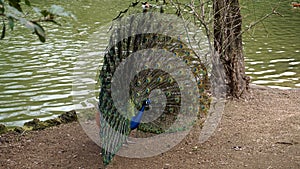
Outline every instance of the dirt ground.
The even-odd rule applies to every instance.
[[[142,169],[146,168],[153,169],[171,169],[188,168],[186,169],[209,168],[215,169],[224,168],[228,168],[232,169],[241,168],[248,168],[273,169],[277,168],[300,169],[300,90],[296,89],[292,90],[283,90],[252,86],[250,92],[246,98],[239,100],[231,100],[227,102],[222,118],[221,122],[214,134],[206,142],[201,144],[198,142],[199,128],[194,128],[186,138],[169,151],[154,157],[139,159],[135,159],[116,156],[113,161],[107,168],[134,169]],[[20,169],[27,168],[42,169],[51,168],[92,169],[103,168],[101,160],[100,148],[84,133],[79,123],[75,122],[50,128],[40,131],[31,131],[20,134],[16,134],[10,133],[1,135],[0,140],[0,168],[7,169]]]

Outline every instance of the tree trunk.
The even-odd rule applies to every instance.
[[[214,47],[216,54],[220,59],[224,66],[226,77],[225,81],[227,86],[227,95],[230,96],[239,98],[248,88],[250,78],[245,75],[245,67],[243,51],[242,42],[242,37],[241,33],[242,29],[242,18],[240,13],[240,9],[238,0],[214,0]]]

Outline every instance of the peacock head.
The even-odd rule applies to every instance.
[[[145,110],[149,110],[150,108],[149,104],[150,105],[151,104],[151,100],[148,98],[145,100],[144,100],[142,105],[145,106]]]

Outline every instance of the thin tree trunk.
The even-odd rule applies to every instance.
[[[245,68],[243,52],[241,30],[242,32],[242,18],[240,13],[240,9],[238,0],[214,0],[214,47],[215,51],[222,62],[224,66],[226,75],[227,95],[239,98],[248,88],[248,84],[250,79],[245,74]]]

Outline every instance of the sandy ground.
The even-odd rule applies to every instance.
[[[262,87],[252,87],[246,98],[238,100],[231,100],[227,101],[221,122],[214,134],[209,140],[201,144],[198,140],[200,128],[195,126],[188,136],[171,150],[159,155],[153,157],[138,159],[128,158],[116,156],[113,161],[107,168],[134,169],[148,168],[151,169],[173,169],[186,168],[190,169],[205,168],[228,168],[232,169],[241,168],[250,168],[273,169],[277,168],[300,169],[300,90],[285,90],[273,89]],[[18,134],[10,133],[1,135],[0,140],[0,168],[7,169],[39,168],[43,169],[48,168],[70,168],[75,169],[83,168],[90,169],[103,168],[101,160],[100,148],[84,133],[79,123],[75,122],[50,128],[40,131],[29,131],[22,134]]]

